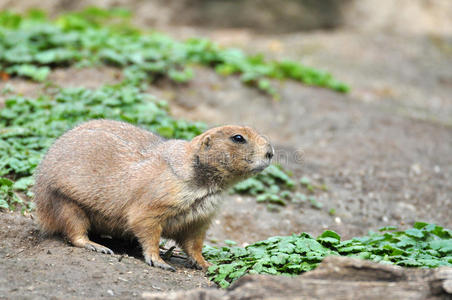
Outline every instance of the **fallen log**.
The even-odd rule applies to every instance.
[[[241,278],[227,290],[211,289],[195,289],[190,291],[157,293],[142,293],[143,298],[157,300],[167,299],[172,300],[182,300],[251,299],[452,299],[452,268],[444,267],[433,269],[422,269],[406,268],[344,257],[331,256],[327,258],[314,270],[299,276],[293,277],[258,275],[249,275]]]

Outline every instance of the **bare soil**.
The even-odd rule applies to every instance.
[[[135,245],[124,245],[120,243],[106,243],[117,253],[113,255],[98,255],[97,253],[69,246],[61,239],[42,236],[37,229],[34,220],[15,213],[2,213],[0,220],[2,230],[0,234],[0,298],[18,298],[48,299],[52,297],[57,299],[64,298],[88,298],[111,297],[130,298],[138,296],[150,291],[162,291],[190,289],[196,287],[205,287],[212,285],[202,272],[184,268],[179,261],[172,261],[179,269],[173,273],[149,267],[140,256],[140,252]]]
[[[316,193],[324,208],[316,210],[307,203],[291,204],[276,211],[256,203],[255,198],[225,194],[223,208],[209,231],[207,243],[220,245],[224,239],[234,240],[243,245],[275,235],[287,235],[303,231],[316,235],[327,229],[335,230],[346,239],[386,225],[410,226],[414,221],[433,222],[452,229],[452,90],[452,44],[449,36],[405,36],[385,34],[371,35],[345,31],[302,33],[274,36],[253,34],[247,31],[233,30],[207,31],[193,28],[174,28],[170,31],[174,36],[207,35],[223,44],[243,47],[252,52],[263,52],[274,58],[288,57],[301,60],[307,64],[329,70],[337,77],[350,83],[353,91],[346,95],[289,81],[282,83],[275,82],[281,92],[281,100],[277,102],[254,89],[244,86],[236,77],[223,77],[203,68],[197,68],[194,80],[185,86],[164,82],[149,88],[149,92],[168,100],[174,116],[192,120],[201,120],[213,125],[232,123],[251,125],[270,138],[277,151],[276,160],[293,173],[295,178],[306,176],[328,187],[328,191]],[[185,268],[181,259],[172,261],[178,270],[172,273],[149,267],[143,262],[136,245],[123,244],[119,241],[109,241],[117,254],[110,256],[72,247],[58,237],[49,238],[40,235],[35,220],[17,213],[0,213],[0,298],[84,298],[145,296],[152,291],[184,290],[212,285],[201,272]],[[110,68],[80,69],[69,68],[54,71],[49,79],[57,85],[95,87],[118,80],[118,71]],[[42,85],[19,79],[12,79],[7,82],[0,82],[0,90],[7,84],[14,86],[15,91],[25,95],[36,96],[46,88]],[[328,214],[330,209],[335,209],[335,215]]]

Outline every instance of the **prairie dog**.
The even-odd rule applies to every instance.
[[[220,204],[218,193],[236,182],[256,174],[268,166],[274,153],[273,147],[266,139],[249,127],[225,126],[211,129],[189,141],[171,139],[167,140],[153,133],[127,123],[108,120],[95,120],[84,123],[65,133],[51,146],[36,171],[34,189],[38,220],[42,229],[49,233],[58,233],[66,236],[72,245],[108,254],[114,253],[109,249],[88,239],[88,231],[119,237],[136,237],[142,247],[145,260],[149,265],[175,271],[173,267],[164,262],[159,255],[159,243],[161,236],[175,240],[188,256],[192,267],[205,268],[210,264],[202,257],[202,248],[206,232]]]

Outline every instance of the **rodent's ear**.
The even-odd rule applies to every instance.
[[[211,139],[210,135],[206,135],[203,139],[201,144],[201,148],[206,150],[210,148],[212,143],[211,140]]]

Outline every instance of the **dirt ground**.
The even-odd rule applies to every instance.
[[[209,70],[197,67],[195,79],[187,85],[164,83],[149,88],[149,92],[169,101],[174,116],[191,120],[202,120],[211,125],[234,123],[250,125],[269,137],[276,149],[276,161],[294,173],[294,178],[307,176],[317,182],[326,184],[328,191],[317,193],[318,200],[325,205],[323,209],[316,209],[307,204],[292,204],[270,212],[265,205],[257,204],[254,198],[225,194],[223,207],[208,234],[207,243],[214,245],[226,239],[237,241],[241,246],[276,235],[287,235],[304,231],[316,235],[327,229],[335,230],[344,238],[361,235],[385,225],[409,226],[415,221],[433,222],[452,229],[452,76],[452,38],[445,36],[419,36],[376,33],[372,35],[342,30],[326,32],[296,33],[281,35],[258,35],[242,30],[222,30],[210,31],[184,27],[168,29],[171,35],[179,37],[198,35],[208,36],[225,45],[240,46],[250,52],[265,52],[269,57],[298,59],[309,65],[331,71],[338,78],[351,84],[352,92],[345,95],[319,88],[309,87],[293,82],[276,83],[281,93],[281,100],[277,102],[255,90],[242,85],[237,78],[220,76]],[[51,298],[145,297],[151,292],[212,286],[202,272],[185,268],[181,260],[173,261],[178,269],[175,274],[152,268],[144,263],[135,245],[125,245],[113,240],[114,257],[71,247],[61,239],[41,236],[32,216],[23,216],[17,213],[0,213],[0,298]],[[108,68],[79,70],[70,68],[53,71],[50,79],[58,85],[94,87],[117,80],[117,70]],[[14,86],[15,92],[35,96],[43,91],[44,86],[19,79],[14,79],[0,83],[0,90],[7,84]],[[335,208],[334,216],[327,212]]]

